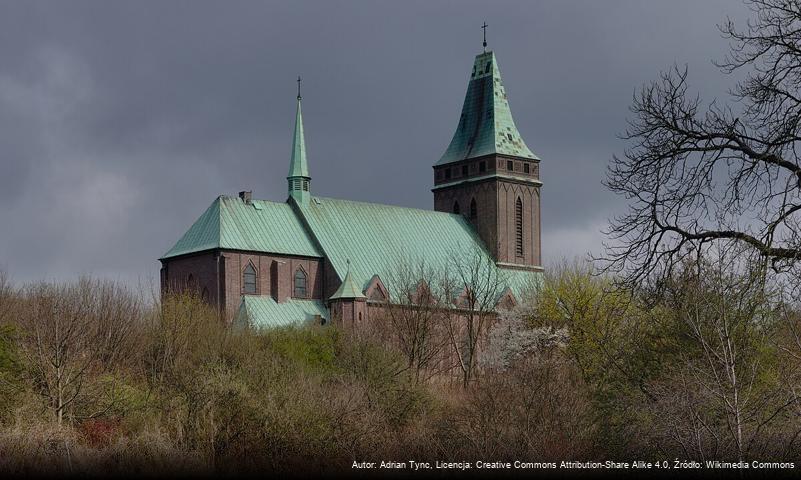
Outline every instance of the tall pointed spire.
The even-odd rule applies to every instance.
[[[446,151],[436,165],[441,165],[491,154],[497,154],[536,160],[539,159],[525,144],[514,122],[498,65],[494,53],[490,50],[476,56],[470,80],[463,104],[460,120],[456,131]]]
[[[301,203],[307,203],[310,195],[310,186],[311,178],[309,174],[302,116],[300,86],[302,77],[298,77],[298,85],[297,108],[290,166],[288,177],[288,190],[290,197]]]

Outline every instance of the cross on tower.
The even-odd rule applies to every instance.
[[[298,86],[298,90],[297,99],[300,100],[301,98],[301,78],[299,75],[297,79]]]
[[[484,51],[486,52],[487,43],[486,38],[486,29],[488,26],[486,22],[484,22],[481,28],[482,28],[483,32],[483,43]]]

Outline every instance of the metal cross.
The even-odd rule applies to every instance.
[[[481,28],[482,28],[483,32],[483,43],[484,51],[486,52],[487,43],[486,38],[486,29],[488,26],[486,22],[484,22]]]
[[[301,98],[301,78],[299,75],[297,79],[298,86],[298,90],[297,99],[300,100]]]

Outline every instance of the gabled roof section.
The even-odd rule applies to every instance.
[[[525,144],[514,122],[496,58],[492,50],[476,56],[471,76],[457,129],[446,151],[436,164],[436,166],[491,154],[500,154],[537,160],[539,159]]]
[[[307,325],[315,321],[315,317],[319,316],[324,319],[328,318],[327,310],[321,301],[292,299],[278,304],[271,296],[258,296],[244,295],[242,299],[234,321],[239,325],[248,325],[254,328],[264,329]]]
[[[246,203],[238,197],[219,196],[168,252],[161,259],[218,248],[299,256],[322,257],[322,253],[317,247],[290,204],[258,200]]]

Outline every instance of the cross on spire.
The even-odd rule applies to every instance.
[[[300,100],[301,98],[301,80],[302,82],[301,76],[298,76],[297,81],[298,86],[298,90],[297,99]]]
[[[489,25],[485,22],[484,21],[482,27],[483,33],[483,46],[485,53],[486,51],[487,44],[486,37],[486,30],[488,26]]]

